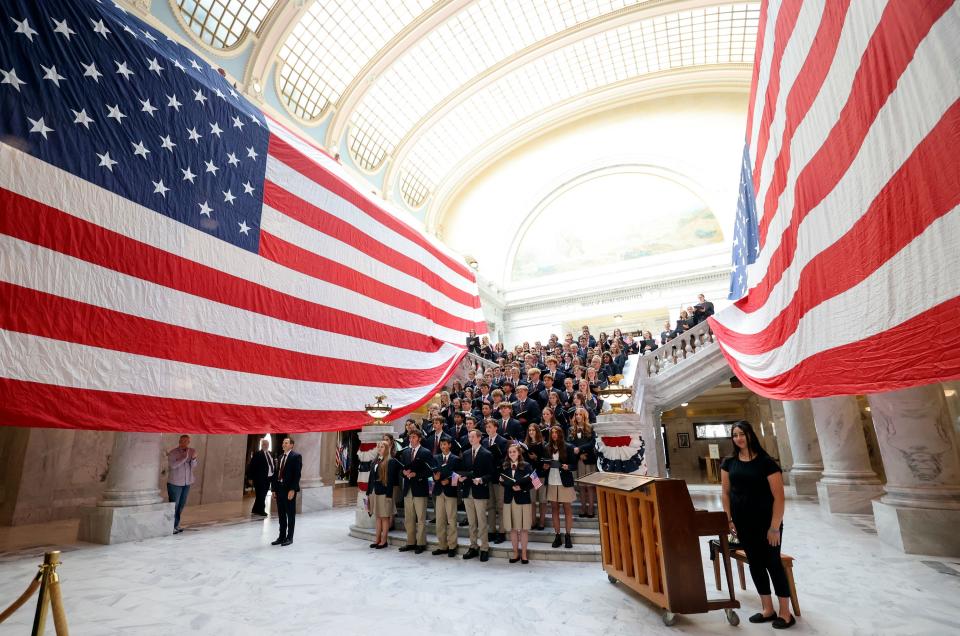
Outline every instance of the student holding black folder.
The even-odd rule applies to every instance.
[[[433,457],[428,450],[421,445],[421,432],[415,429],[408,432],[409,447],[403,450],[397,457],[401,470],[404,501],[404,523],[407,535],[407,544],[398,549],[402,552],[413,550],[416,554],[420,554],[426,550],[426,510],[429,493],[427,480],[431,473]]]
[[[481,432],[474,428],[468,435],[469,447],[462,453],[459,473],[463,478],[463,500],[467,514],[469,528],[470,546],[462,558],[466,560],[479,556],[481,562],[487,562],[489,554],[489,541],[487,533],[487,511],[491,474],[494,468],[490,452],[481,446]]]
[[[496,544],[503,543],[506,539],[503,529],[503,489],[495,479],[490,486],[488,505],[488,528],[490,532],[489,540]],[[498,425],[495,420],[491,419],[486,422],[487,438],[481,443],[490,453],[494,471],[497,471],[504,460],[509,443],[506,438],[498,434]]]
[[[431,553],[435,555],[447,554],[448,557],[455,557],[457,553],[457,487],[453,482],[453,474],[459,467],[459,458],[451,452],[452,439],[445,435],[440,438],[439,451],[434,457],[434,485],[436,524],[436,531],[438,542],[438,548]]]
[[[568,440],[574,446],[574,451],[579,459],[576,471],[576,478],[584,477],[597,471],[596,436],[589,421],[587,410],[581,408],[576,411],[573,421],[569,430]],[[596,488],[591,486],[582,485],[578,487],[582,506],[579,517],[593,518],[596,499]]]
[[[572,445],[566,443],[562,429],[558,426],[550,430],[549,437],[544,454],[544,460],[541,466],[547,473],[547,499],[552,503],[552,511],[553,523],[556,534],[552,547],[559,548],[562,542],[568,548],[572,548],[572,504],[575,498],[574,475],[576,456]],[[565,522],[565,534],[564,541],[561,540],[560,527],[560,514],[561,504],[564,512]]]
[[[396,511],[394,499],[394,486],[396,482],[398,465],[392,457],[392,447],[393,442],[391,437],[391,441],[382,440],[378,444],[378,455],[371,467],[369,474],[367,492],[370,513],[376,519],[376,541],[368,547],[375,549],[387,548],[389,531],[392,526],[394,516]]]
[[[504,492],[503,517],[505,530],[510,532],[513,551],[510,564],[522,560],[522,564],[528,564],[527,551],[528,538],[532,520],[532,508],[530,491],[534,488],[531,478],[532,466],[523,460],[522,447],[515,442],[508,447],[506,459],[503,464],[500,479]]]
[[[540,429],[537,424],[531,424],[528,428],[528,432],[523,444],[527,448],[524,452],[524,458],[532,467],[542,482],[546,482],[546,471],[542,470],[541,466],[544,450],[544,439]],[[542,487],[531,492],[532,515],[534,519],[532,529],[541,530],[545,529],[547,506],[547,487]],[[556,425],[548,408],[544,413],[545,417],[549,412],[551,420]]]

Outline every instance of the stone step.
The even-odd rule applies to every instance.
[[[552,548],[550,544],[536,543],[531,542],[528,546],[528,556],[529,560],[552,561],[599,562],[602,557],[599,545],[574,543],[572,548]],[[491,558],[508,559],[512,557],[512,548],[509,541],[500,545],[490,544],[489,554]],[[349,531],[349,536],[372,543],[375,537],[374,529],[362,528],[351,525]],[[417,558],[432,559],[449,558],[444,556],[434,556],[428,553],[437,548],[436,536],[427,534],[427,546],[428,552],[420,555],[415,555],[411,552],[406,554]],[[402,531],[394,530],[389,533],[388,543],[392,546],[400,547],[406,544],[406,534]],[[458,538],[458,559],[462,559],[462,555],[469,549],[469,540],[462,538]]]
[[[587,518],[578,518],[575,513],[572,518],[573,522],[573,528],[579,528],[599,530],[599,523],[596,517],[591,519]],[[466,511],[457,511],[458,522],[466,519]],[[397,510],[396,519],[402,520],[404,518],[403,509],[401,508]],[[545,525],[552,525],[552,514],[548,511]],[[427,515],[427,519],[434,519],[434,511],[428,508]],[[561,512],[561,525],[563,525],[564,519]]]
[[[595,528],[582,528],[574,527],[571,533],[571,537],[574,544],[588,544],[599,545],[600,541],[599,531]],[[551,543],[555,537],[555,531],[550,527],[542,531],[534,530],[529,531],[528,543]],[[458,537],[469,537],[469,527],[458,526]],[[405,531],[402,519],[396,519],[393,526],[395,530]],[[428,534],[435,534],[436,528],[435,523],[428,523],[426,527]],[[509,541],[509,534],[507,534],[507,541]]]

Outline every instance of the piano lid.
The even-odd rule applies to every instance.
[[[609,488],[622,491],[629,492],[636,490],[658,479],[657,478],[648,476],[609,472],[596,472],[578,479],[576,483]]]

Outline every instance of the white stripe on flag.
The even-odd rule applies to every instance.
[[[775,35],[774,29],[781,4],[781,0],[768,0],[766,20],[762,49],[759,53],[759,58],[755,60],[755,64],[759,65],[759,70],[751,123],[753,129],[748,131],[749,147],[755,150],[760,133],[763,108],[767,92],[767,86],[769,82]]]

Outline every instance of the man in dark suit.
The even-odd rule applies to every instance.
[[[494,468],[490,452],[481,446],[481,435],[479,430],[475,429],[468,434],[469,447],[463,452],[460,463],[461,469],[466,475],[463,484],[463,501],[467,514],[469,529],[470,546],[463,559],[471,559],[479,556],[481,562],[487,562],[489,555],[489,540],[487,530],[487,511],[490,481]]]
[[[525,432],[519,421],[513,417],[514,408],[513,404],[506,402],[501,402],[499,410],[500,419],[499,417],[498,425],[495,429],[498,434],[504,438],[504,442],[508,436],[521,442],[525,437]],[[483,430],[487,430],[485,422]]]
[[[503,530],[503,488],[495,478],[490,484],[487,513],[488,517],[487,524],[490,535],[489,540],[497,544],[505,542],[505,534]],[[498,433],[498,424],[490,419],[486,424],[487,438],[482,441],[482,447],[488,450],[491,454],[494,475],[499,474],[509,445],[508,440]],[[504,422],[509,420],[505,415]]]
[[[404,523],[407,535],[407,544],[398,549],[402,552],[413,550],[416,554],[420,554],[426,550],[426,510],[429,493],[428,478],[432,472],[433,457],[429,450],[422,446],[420,431],[414,430],[408,433],[410,446],[399,453],[398,458],[402,466],[402,492],[404,499]]]
[[[247,467],[246,473],[247,479],[252,482],[255,492],[255,500],[250,514],[261,516],[268,516],[265,507],[265,498],[275,471],[276,463],[269,451],[269,441],[265,439],[260,442],[261,449],[254,453]]]
[[[423,446],[433,455],[440,453],[440,442],[443,437],[451,437],[444,428],[444,418],[441,416],[434,416],[433,421],[433,430],[423,441]]]
[[[436,534],[438,542],[438,548],[431,553],[435,556],[445,554],[449,557],[455,557],[457,553],[457,509],[458,497],[457,486],[453,484],[453,472],[459,469],[459,458],[451,450],[451,438],[445,435],[440,438],[437,452],[434,456],[434,506],[436,517]]]
[[[302,466],[302,456],[294,450],[295,442],[289,437],[283,440],[282,445],[283,453],[279,459],[274,488],[278,510],[280,534],[277,540],[273,541],[272,545],[288,546],[293,543],[296,509],[296,496],[300,489],[300,481]]]
[[[559,395],[560,392],[554,388],[555,386],[554,377],[548,373],[543,376],[543,388],[539,393],[532,395],[532,396],[537,403],[541,410],[541,415],[543,408],[549,403],[549,394],[556,391]]]
[[[537,402],[529,397],[528,387],[524,386],[520,386],[517,390],[518,399],[513,406],[513,416],[519,422],[520,428],[520,435],[515,435],[507,431],[509,436],[518,441],[525,439],[527,426],[532,423],[539,424],[541,421],[541,410]]]

